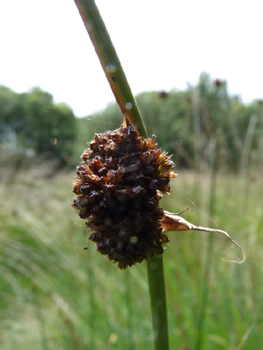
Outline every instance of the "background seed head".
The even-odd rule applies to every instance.
[[[88,147],[82,155],[83,162],[77,169],[77,180],[74,184],[73,192],[77,195],[74,199],[72,205],[78,212],[80,217],[87,220],[86,224],[92,231],[89,239],[97,243],[97,250],[104,255],[108,255],[109,259],[118,262],[118,266],[122,269],[144,260],[155,255],[161,255],[163,251],[163,244],[168,242],[167,236],[162,233],[160,221],[165,213],[159,204],[162,194],[170,192],[169,181],[176,176],[172,171],[174,164],[166,153],[157,147],[154,137],[143,140],[133,126],[129,125],[113,131],[95,135],[94,140],[90,142]]]

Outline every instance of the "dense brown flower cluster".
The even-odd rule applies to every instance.
[[[109,259],[118,262],[118,266],[122,269],[155,255],[161,255],[163,251],[163,243],[168,243],[168,238],[162,231],[160,222],[164,214],[163,210],[159,204],[161,194],[170,192],[169,180],[176,175],[172,172],[174,164],[166,154],[161,149],[157,148],[154,137],[143,140],[133,126],[129,125],[113,131],[95,135],[94,140],[89,143],[89,148],[85,150],[82,156],[83,162],[77,169],[78,178],[74,185],[74,192],[76,196],[72,205],[78,212],[80,217],[87,220],[86,225],[93,230],[89,238],[97,244],[97,249],[100,253],[108,255]]]

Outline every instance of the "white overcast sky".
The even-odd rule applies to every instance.
[[[240,95],[246,103],[257,98],[263,98],[262,84],[263,80],[263,38],[263,2],[259,0],[219,0],[96,0],[97,4],[106,24],[134,94],[144,91],[158,90],[185,89],[187,82],[195,85],[201,72],[206,71],[214,78],[227,79],[230,93]],[[0,0],[0,84],[5,85],[17,92],[27,91],[34,86],[39,86],[53,95],[56,102],[65,102],[71,106],[77,116],[85,116],[103,108],[114,99],[75,4],[73,0],[14,0],[10,1]]]

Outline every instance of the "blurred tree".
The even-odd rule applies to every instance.
[[[239,171],[253,159],[256,165],[259,159],[263,161],[263,103],[259,100],[247,105],[243,104],[238,97],[229,95],[226,81],[217,79],[213,81],[207,73],[202,73],[196,86],[188,85],[185,91],[172,90],[168,92],[144,92],[138,95],[136,99],[146,124],[149,134],[155,134],[159,145],[171,154],[178,167],[195,168],[197,162],[210,167],[212,154],[216,150],[217,166],[229,171]],[[111,104],[104,111],[85,118],[75,118],[71,108],[64,104],[54,104],[52,95],[37,88],[33,88],[30,92],[19,94],[4,86],[0,86],[0,148],[8,155],[16,156],[20,162],[26,158],[39,157],[59,160],[60,166],[67,164],[69,160],[71,165],[79,164],[79,157],[86,145],[93,137],[95,132],[104,132],[106,128],[113,130],[119,127],[123,119],[121,112],[117,104]]]
[[[7,87],[0,86],[0,137],[1,145],[5,150],[19,155],[25,157],[41,156],[46,159],[54,159],[58,160],[60,165],[64,165],[68,162],[73,151],[73,143],[77,136],[77,124],[76,119],[71,109],[65,104],[54,104],[52,95],[43,91],[39,88],[34,88],[28,93],[17,94]]]
[[[194,168],[197,160],[210,167],[212,154],[216,149],[217,166],[234,172],[239,170],[244,146],[246,141],[248,132],[252,130],[250,120],[253,115],[260,116],[253,132],[248,153],[263,147],[262,137],[263,125],[263,103],[259,102],[248,105],[243,104],[237,96],[230,96],[227,89],[227,82],[219,79],[214,80],[206,73],[202,73],[196,86],[188,85],[185,91],[173,90],[169,92],[143,92],[135,97],[145,122],[149,134],[155,134],[160,145],[172,155],[178,167]],[[111,104],[102,113],[94,115],[82,120],[83,127],[89,125],[89,129],[87,141],[93,137],[92,126],[96,122],[96,133],[105,130],[105,121],[110,129],[118,127],[122,119],[121,113],[117,104]],[[92,124],[87,123],[92,120]]]

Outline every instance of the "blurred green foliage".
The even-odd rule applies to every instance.
[[[73,144],[76,139],[77,133],[77,121],[70,107],[65,104],[54,104],[52,95],[43,91],[39,88],[33,88],[30,92],[19,94],[4,86],[0,86],[0,143],[1,150],[9,156],[15,157],[17,167],[21,160],[32,159],[41,156],[42,159],[50,160],[55,159],[60,166],[66,164],[73,151]]]
[[[263,101],[254,101],[248,105],[243,104],[238,96],[232,96],[228,93],[226,81],[214,80],[207,74],[203,72],[200,76],[199,83],[195,86],[188,86],[185,91],[173,90],[169,92],[145,92],[135,96],[148,131],[148,135],[155,134],[159,145],[171,154],[178,168],[195,168],[195,160],[199,159],[204,165],[210,166],[212,156],[216,151],[217,162],[219,166],[231,171],[239,171],[242,159],[246,156],[250,159],[256,159],[262,152],[263,112]],[[116,119],[122,121],[121,113],[117,104],[111,104],[102,113],[104,121],[116,123]],[[252,120],[256,120],[253,128],[249,127]],[[92,116],[93,119],[101,118],[100,114]],[[101,131],[105,130],[105,125],[102,125]],[[93,135],[89,134],[87,138],[91,139]],[[251,143],[245,142],[251,137]]]
[[[40,169],[28,172],[20,171],[15,180],[9,183],[9,170],[0,168],[0,192],[5,200],[0,202],[0,271],[1,277],[0,300],[0,328],[1,350],[33,349],[38,350],[63,350],[132,349],[147,350],[152,349],[152,328],[145,262],[121,271],[107,257],[96,252],[96,245],[87,239],[90,233],[71,206],[72,199],[71,186],[75,173],[65,173],[51,179],[42,178]],[[240,259],[242,253],[223,236],[199,232],[169,232],[170,241],[164,254],[164,261],[171,349],[226,350],[239,349],[259,350],[263,345],[263,325],[262,308],[263,304],[262,279],[263,242],[261,236],[263,228],[262,213],[263,209],[262,184],[260,173],[249,179],[249,190],[247,196],[242,178],[231,174],[218,176],[214,195],[216,207],[213,216],[209,216],[210,178],[209,173],[201,178],[201,200],[196,196],[194,172],[180,172],[178,177],[172,181],[173,195],[163,197],[162,206],[174,213],[188,206],[190,210],[182,216],[193,223],[225,229],[243,246],[247,254],[247,261],[241,265],[225,262],[220,259]],[[200,333],[200,320],[201,316],[204,330]],[[198,342],[201,335],[203,345],[196,347]],[[210,257],[207,269],[206,264],[208,253]],[[195,206],[196,202],[203,202],[202,206]],[[207,295],[204,301],[204,289]]]
[[[189,85],[184,91],[173,90],[169,92],[144,92],[137,95],[136,99],[147,127],[148,135],[155,134],[159,145],[171,154],[178,168],[196,169],[202,166],[210,168],[212,158],[216,155],[218,167],[225,171],[238,172],[251,164],[256,164],[262,160],[263,148],[263,101],[258,100],[245,105],[238,96],[231,96],[228,91],[226,81],[214,80],[206,73],[202,73],[196,86]],[[17,94],[7,87],[0,86],[0,147],[5,150],[6,154],[16,155],[19,160],[29,158],[33,159],[40,156],[46,159],[54,159],[59,161],[59,165],[64,165],[68,163],[73,166],[77,165],[87,142],[93,138],[95,132],[103,132],[107,129],[116,129],[122,124],[123,117],[117,104],[111,104],[103,111],[84,118],[76,118],[70,108],[64,104],[54,104],[52,95],[37,88],[28,93]]]

